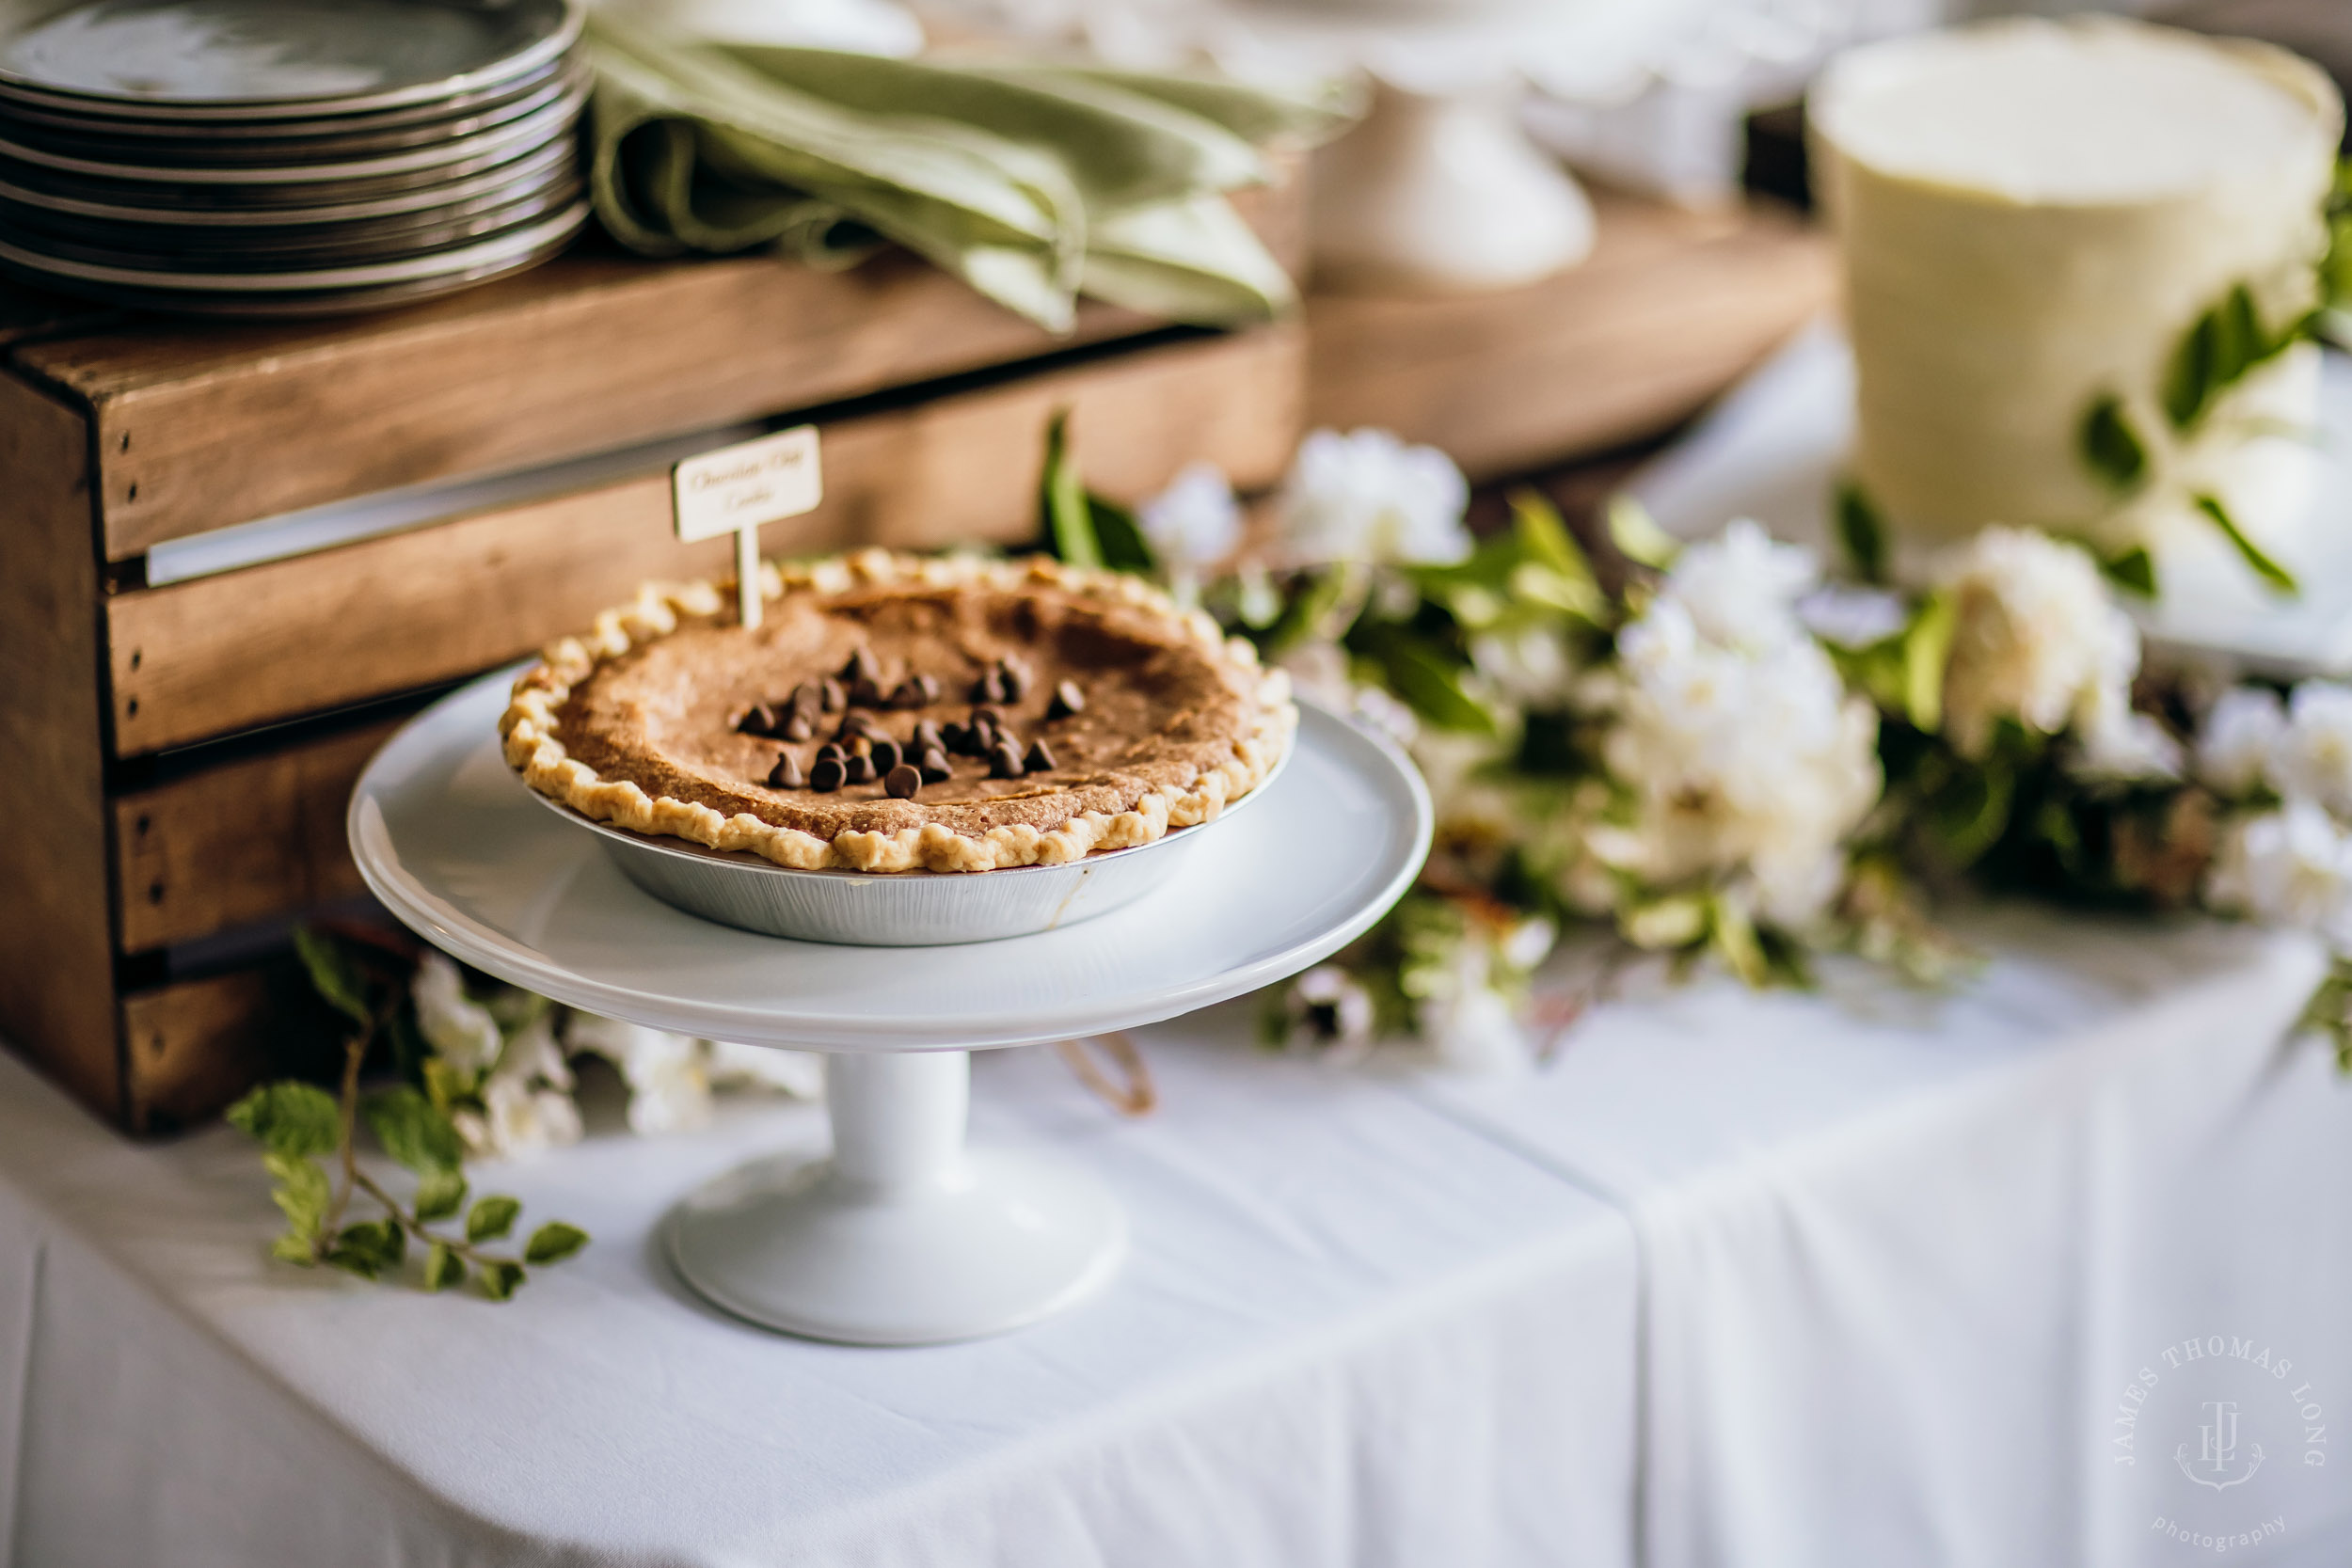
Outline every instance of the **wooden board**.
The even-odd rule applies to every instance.
[[[189,942],[241,925],[261,922],[365,892],[347,847],[343,818],[353,786],[365,764],[401,721],[396,718],[371,720],[118,797],[112,803],[119,947],[128,954]]]
[[[92,550],[86,426],[76,414],[21,384],[0,377],[0,1032],[85,1102],[108,1117],[119,1115],[121,1083],[114,1004],[104,815],[97,572]]]
[[[1487,294],[1420,297],[1321,293],[1311,297],[1309,421],[1323,427],[1381,426],[1449,451],[1475,480],[1528,471],[1659,433],[1697,411],[1834,300],[1835,259],[1826,236],[1775,209],[1697,214],[1602,193],[1596,197],[1600,224],[1597,251],[1582,266],[1534,286]]]
[[[17,346],[9,363],[89,406],[97,436],[103,546],[108,560],[130,559],[160,541],[385,489],[530,467],[834,402],[1149,330],[1160,324],[1104,305],[1086,303],[1071,336],[1057,339],[915,258],[896,251],[833,274],[765,256],[656,264],[587,245],[540,269],[450,298],[384,314],[313,324],[239,325],[161,318]],[[1297,247],[1295,182],[1245,204],[1277,250]]]
[[[142,1134],[167,1133],[210,1119],[267,1073],[271,1062],[265,1040],[287,999],[289,975],[280,967],[246,970],[127,996],[120,1006],[128,1072],[121,1119],[130,1131]]]
[[[667,475],[658,473],[589,491],[183,584],[120,594],[106,602],[116,752],[130,756],[455,677],[522,655],[629,595],[644,578],[724,573],[732,558],[729,539],[681,546],[670,532]],[[1301,332],[1287,326],[1180,342],[826,428],[826,502],[817,513],[769,528],[762,544],[771,554],[810,553],[866,542],[925,547],[961,540],[1013,542],[1031,537],[1043,426],[1055,407],[1071,406],[1076,450],[1091,484],[1123,499],[1146,494],[1196,456],[1219,461],[1243,486],[1273,483],[1296,441],[1305,360]]]

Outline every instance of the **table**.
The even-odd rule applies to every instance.
[[[598,1239],[502,1307],[294,1273],[261,1260],[271,1223],[258,1163],[225,1131],[145,1148],[119,1142],[12,1062],[0,1061],[0,1533],[26,1567],[89,1563],[1165,1564],[2158,1564],[2209,1556],[2149,1528],[2275,1489],[2297,1563],[2344,1560],[2352,1474],[2295,1464],[2302,1439],[2249,1402],[2279,1459],[2266,1477],[2210,1497],[2158,1464],[2195,1431],[2194,1375],[2161,1359],[2189,1337],[2233,1336],[2292,1356],[2324,1402],[2352,1400],[2352,1092],[2318,1047],[2281,1040],[2323,960],[2304,939],[2209,925],[2138,925],[1994,909],[1956,922],[1991,959],[1966,987],[1933,996],[1834,963],[1821,994],[1755,996],[1709,982],[1598,1011],[1549,1069],[1515,1081],[1337,1071],[1254,1052],[1240,1005],[1140,1033],[1165,1101],[1145,1122],[1111,1118],[1044,1053],[994,1053],[976,1062],[976,1133],[1062,1144],[1106,1177],[1133,1212],[1136,1250],[1112,1291],[1065,1319],[996,1341],[884,1353],[779,1339],[705,1310],[667,1278],[649,1231],[670,1198],[755,1148],[823,1135],[811,1106],[745,1103],[691,1140],[598,1139],[489,1179]],[[2160,1369],[2141,1467],[2112,1465],[2118,1398],[2147,1362]]]

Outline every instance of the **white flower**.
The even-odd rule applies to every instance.
[[[1140,530],[1161,562],[1176,576],[1189,576],[1228,558],[1239,544],[1242,529],[1241,510],[1225,472],[1212,461],[1197,460],[1185,466],[1164,491],[1143,503],[1137,514]]]
[[[1531,973],[1549,955],[1557,940],[1557,928],[1549,919],[1540,916],[1529,916],[1520,920],[1504,934],[1497,945],[1497,956],[1505,966],[1521,974]]]
[[[1450,834],[1470,833],[1511,838],[1518,815],[1507,792],[1483,775],[1502,755],[1494,739],[1470,732],[1423,729],[1411,743],[1410,753],[1429,790],[1438,826]]]
[[[485,1071],[498,1061],[504,1042],[498,1025],[489,1010],[467,996],[458,966],[438,952],[427,950],[411,983],[411,994],[421,1033],[436,1053],[450,1065],[470,1074]]]
[[[1619,665],[1603,705],[1611,721],[1602,740],[1602,756],[1612,775],[1635,797],[1632,821],[1597,821],[1583,830],[1586,847],[1596,860],[1662,890],[1702,875],[1751,889],[1757,911],[1781,926],[1801,927],[1821,914],[1843,882],[1846,839],[1876,802],[1883,784],[1876,753],[1877,719],[1867,700],[1849,695],[1833,664],[1782,606],[1788,626],[1777,629],[1762,617],[1734,621],[1747,641],[1731,647],[1704,637],[1680,598],[1663,595],[1619,636]]]
[[[1467,1072],[1505,1072],[1524,1069],[1532,1059],[1532,1052],[1512,1003],[1493,983],[1494,952],[1486,942],[1472,934],[1455,944],[1450,962],[1435,973],[1422,975],[1422,993],[1415,1003],[1417,1030],[1442,1067]]]
[[[1410,747],[1422,732],[1419,718],[1409,706],[1380,687],[1368,685],[1357,689],[1353,708],[1357,716],[1401,746]]]
[[[1569,695],[1578,670],[1565,637],[1555,628],[1535,623],[1513,631],[1487,631],[1471,638],[1469,650],[1477,673],[1508,701],[1522,707],[1543,709],[1562,705]]]
[[[1387,430],[1362,429],[1344,435],[1326,429],[1311,433],[1298,450],[1281,493],[1279,509],[1284,539],[1293,559],[1300,564],[1334,562],[1451,562],[1464,558],[1471,545],[1462,520],[1469,498],[1468,483],[1452,460],[1434,447],[1406,445]]]
[[[1356,978],[1336,965],[1324,965],[1308,971],[1294,981],[1285,997],[1286,1033],[1284,1042],[1288,1049],[1324,1051],[1343,1061],[1363,1055],[1372,1043],[1376,1014],[1370,995]]]
[[[2036,531],[1994,526],[1978,533],[1947,571],[1945,583],[1955,598],[1957,617],[1944,691],[1947,733],[1963,754],[1981,755],[1998,721],[2011,718],[2029,729],[2055,736],[2074,723],[2127,713],[2129,687],[2140,658],[2137,629],[2113,601],[2089,553]]]
[[[578,1142],[582,1132],[577,1107],[568,1094],[555,1088],[534,1087],[524,1078],[494,1075],[483,1089],[485,1114],[457,1110],[451,1117],[470,1153],[481,1158],[517,1158],[538,1153],[548,1148]]]
[[[2207,900],[2217,908],[2243,912],[2265,923],[2319,931],[2340,949],[2352,944],[2352,841],[2319,806],[2307,800],[2291,800],[2280,810],[2256,816],[2237,825],[2225,840],[2208,882]]]
[[[810,1100],[823,1098],[825,1084],[825,1055],[820,1053],[709,1040],[707,1069],[712,1087],[728,1088],[740,1086],[763,1088]]]
[[[1690,545],[1678,554],[1660,592],[1682,606],[1701,637],[1724,647],[1755,652],[1767,650],[1802,633],[1792,610],[1797,602],[1819,579],[1819,563],[1809,549],[1775,542],[1752,519],[1732,520],[1716,539]]]
[[[2341,817],[2352,816],[2352,687],[2311,680],[2295,689],[2288,703],[2285,731],[2272,749],[2269,774],[2273,786],[2283,796],[2309,798]]]
[[[566,1028],[566,1040],[573,1050],[601,1054],[618,1068],[630,1093],[627,1116],[631,1131],[644,1136],[690,1130],[708,1123],[712,1108],[702,1043],[695,1038],[630,1022],[576,1011]]]
[[[2239,687],[2222,693],[2206,715],[2199,739],[2197,768],[2200,779],[2223,795],[2241,796],[2266,781],[2274,752],[2288,731],[2284,706],[2276,693],[2261,687]]]

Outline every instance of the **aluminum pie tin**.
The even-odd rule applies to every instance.
[[[1089,855],[1078,862],[967,873],[866,873],[845,869],[808,871],[783,867],[746,852],[715,851],[681,839],[643,835],[596,820],[532,790],[532,798],[565,820],[594,833],[620,871],[647,895],[689,913],[739,929],[806,942],[887,947],[932,946],[1003,940],[1071,926],[1112,912],[1165,885],[1182,869],[1203,836],[1275,786],[1296,747],[1295,738],[1268,777],[1210,821],[1169,831],[1153,843]]]
[[[157,194],[173,198],[169,205],[142,205],[143,197],[53,178],[41,170],[9,170],[0,164],[0,198],[26,207],[114,222],[230,228],[335,224],[381,218],[474,202],[511,200],[511,192],[556,178],[579,162],[577,139],[567,135],[510,163],[456,178],[409,182],[392,194],[302,205],[195,204],[176,186]],[[202,193],[219,199],[223,193]]]
[[[373,112],[451,99],[509,83],[565,55],[580,38],[585,12],[577,0],[508,0],[501,5],[448,0],[10,0],[0,6],[0,97],[32,104],[121,118],[199,122]]]

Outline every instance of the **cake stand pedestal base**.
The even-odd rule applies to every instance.
[[[667,1220],[667,1245],[677,1272],[693,1290],[730,1313],[766,1326],[810,1338],[860,1344],[914,1345],[963,1339],[1009,1330],[1053,1314],[1104,1284],[1115,1271],[1125,1247],[1125,1216],[1102,1182],[1082,1168],[1036,1151],[966,1150],[969,1053],[945,1052],[844,1053],[829,1057],[827,1089],[834,1141],[831,1157],[811,1163],[780,1157],[741,1166],[688,1196]]]

